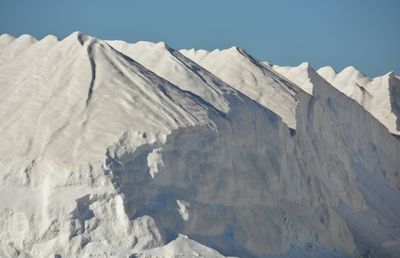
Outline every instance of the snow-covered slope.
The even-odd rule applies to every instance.
[[[239,48],[207,53],[205,58],[189,58],[163,44],[146,42],[131,44],[115,41],[104,41],[79,33],[75,33],[61,41],[51,36],[38,41],[28,36],[16,38],[6,35],[0,37],[0,231],[0,256],[5,257],[330,257],[396,257],[400,250],[400,159],[400,143],[385,127],[354,101],[336,89],[307,65],[303,65],[308,72],[303,78],[312,88],[312,95],[290,82],[267,65],[263,65]]]

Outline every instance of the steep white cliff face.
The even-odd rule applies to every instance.
[[[124,42],[104,41],[75,32],[61,42],[51,36],[39,41],[25,36],[15,39],[6,35],[0,37],[0,133],[0,257],[88,257],[92,256],[135,257],[350,257],[354,256],[395,257],[400,251],[400,176],[400,142],[360,105],[336,89],[306,65],[307,73],[301,72],[302,80],[312,86],[312,92],[286,75],[282,76],[239,49],[212,52],[199,56],[203,51],[181,51],[185,55],[164,45],[145,42],[130,44]]]
[[[378,120],[387,127],[390,132],[396,135],[400,134],[400,121],[399,117],[400,113],[399,103],[400,99],[400,81],[393,72],[371,79],[366,76],[351,66],[338,73],[331,67],[327,66],[319,69],[317,73],[337,89],[361,105]],[[283,67],[276,65],[272,65],[273,69],[298,85],[307,93],[312,94],[313,86],[309,79],[309,73],[315,73],[308,63],[304,63],[296,67]]]
[[[400,96],[400,80],[391,72],[385,75],[371,79],[367,77],[353,67],[348,67],[339,73],[333,72],[331,68],[325,67],[318,70],[318,73],[330,83],[348,96],[356,101],[360,104],[387,127],[389,131],[395,134],[400,134],[400,110],[399,106]]]

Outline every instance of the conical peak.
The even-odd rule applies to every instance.
[[[384,75],[385,76],[391,78],[395,77],[395,75],[396,75],[394,71],[393,70]]]
[[[41,40],[44,41],[42,40],[47,41],[59,41],[59,38],[53,35],[48,35],[46,36]]]
[[[161,41],[157,43],[156,42],[156,46],[160,48],[168,49],[169,47],[165,42]]]
[[[64,42],[67,41],[78,41],[82,46],[88,41],[91,39],[96,39],[95,37],[89,36],[81,32],[77,31],[74,32],[68,36],[63,40]]]
[[[360,71],[358,70],[353,66],[349,66],[345,68],[338,74],[344,74],[349,75],[360,74]]]
[[[0,36],[0,47],[3,47],[9,44],[15,40],[15,37],[12,36],[8,34],[3,34],[1,35]]]
[[[249,57],[249,54],[242,48],[238,46],[235,46],[231,47],[227,49],[224,50],[229,53],[237,54],[247,57]]]
[[[398,80],[398,76],[397,78],[396,75],[394,71],[391,71],[381,76],[375,77],[374,80],[379,79],[377,80],[388,81],[388,83],[394,82],[392,81],[394,80]]]
[[[308,61],[301,63],[300,65],[294,68],[294,69],[302,71],[306,72],[305,73],[309,78],[317,76],[317,77],[319,76],[317,72],[315,70],[311,65]]]
[[[231,47],[226,49],[226,51],[233,52],[238,52],[245,51],[243,49],[238,46],[233,46]]]
[[[329,66],[325,66],[320,68],[316,71],[321,75],[324,74],[336,75],[337,73],[337,72],[333,67]]]
[[[322,67],[316,71],[319,76],[320,76],[329,82],[332,82],[336,77],[338,73],[337,72],[333,67],[329,66],[324,66],[326,67]]]
[[[311,67],[310,63],[306,61],[306,62],[301,63],[298,67],[301,68],[305,69],[309,69]]]
[[[312,67],[310,63],[306,61],[306,62],[301,63],[298,67],[299,69],[303,70],[307,73],[309,77],[312,76],[313,76],[317,73],[313,67]]]
[[[24,34],[18,37],[19,40],[21,40],[35,42],[37,42],[37,39],[34,37],[28,34]]]
[[[180,52],[195,53],[210,53],[210,51],[203,49],[192,48],[188,49],[183,49],[179,50]]]
[[[202,49],[197,49],[193,48],[189,49],[182,49],[178,51],[182,53],[185,55],[190,55],[188,56],[195,55],[199,57],[199,56],[203,56],[203,57],[208,55],[213,56],[235,57],[242,56],[242,57],[251,58],[251,56],[242,48],[238,46],[233,46],[225,49],[221,49],[217,48],[210,51]]]
[[[237,55],[244,55],[242,54],[246,52],[241,48],[237,46],[233,46],[225,49],[218,49],[220,48],[215,49],[210,52],[209,52],[205,50],[195,50],[195,52],[200,53],[198,52],[204,51],[204,53],[210,53],[214,54],[218,53],[224,55],[232,56]]]
[[[342,71],[343,73],[343,71],[352,72],[358,72],[358,70],[353,66],[349,66],[345,67]]]
[[[4,40],[2,39],[7,40],[11,40],[15,39],[15,37],[9,34],[5,33],[0,35],[0,40]]]
[[[10,42],[14,41],[18,44],[23,44],[23,45],[27,44],[30,45],[36,43],[43,43],[52,42],[54,43],[59,41],[59,40],[56,36],[52,35],[48,35],[41,39],[42,40],[37,40],[36,38],[31,35],[27,34],[24,34],[18,37],[14,37],[8,34],[3,34],[1,35],[0,36],[0,41],[5,42],[12,43]]]
[[[30,35],[26,34],[24,34],[18,37],[14,37],[8,34],[4,34],[0,36],[0,45],[3,49],[3,47],[7,47],[8,49],[8,55],[9,57],[14,56],[22,51],[22,50],[27,48],[33,45],[37,42],[37,39]]]
[[[272,68],[278,72],[278,73],[282,73],[285,77],[287,74],[288,73],[294,73],[296,74],[300,73],[303,75],[308,74],[308,70],[311,69],[312,69],[309,63],[308,62],[304,62],[297,66],[282,66],[274,64],[273,63]]]
[[[368,77],[353,66],[349,66],[345,68],[342,71],[337,74],[339,78],[340,78],[343,80],[349,80],[352,78],[364,78],[368,80],[370,79]]]
[[[166,43],[162,41],[158,42],[144,41],[138,41],[132,44],[134,45],[150,47],[166,48],[170,48],[169,47]],[[123,41],[117,41],[120,42],[122,45],[122,43],[130,45],[130,43]]]

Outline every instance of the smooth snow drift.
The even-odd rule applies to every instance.
[[[0,230],[0,257],[344,257],[398,257],[400,249],[400,141],[395,135],[399,130],[400,85],[398,77],[391,73],[379,78],[369,79],[352,69],[338,73],[326,67],[316,71],[307,63],[294,68],[277,66],[260,62],[238,47],[210,52],[202,50],[175,50],[163,43],[139,42],[132,44],[120,41],[105,41],[76,32],[61,41],[50,35],[39,41],[28,35],[15,38],[6,34],[0,36]]]

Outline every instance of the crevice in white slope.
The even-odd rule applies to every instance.
[[[91,78],[88,89],[87,97],[85,102],[86,104],[86,108],[90,103],[90,102],[93,92],[95,82],[96,78],[96,65],[93,58],[92,49],[92,44],[94,43],[93,41],[89,43],[86,49],[87,49],[87,52],[90,65],[91,73]],[[85,40],[81,39],[84,37],[82,34],[79,38],[78,36],[79,42],[80,40],[81,44],[85,44],[83,43],[88,40],[87,35],[85,38],[87,39]]]

